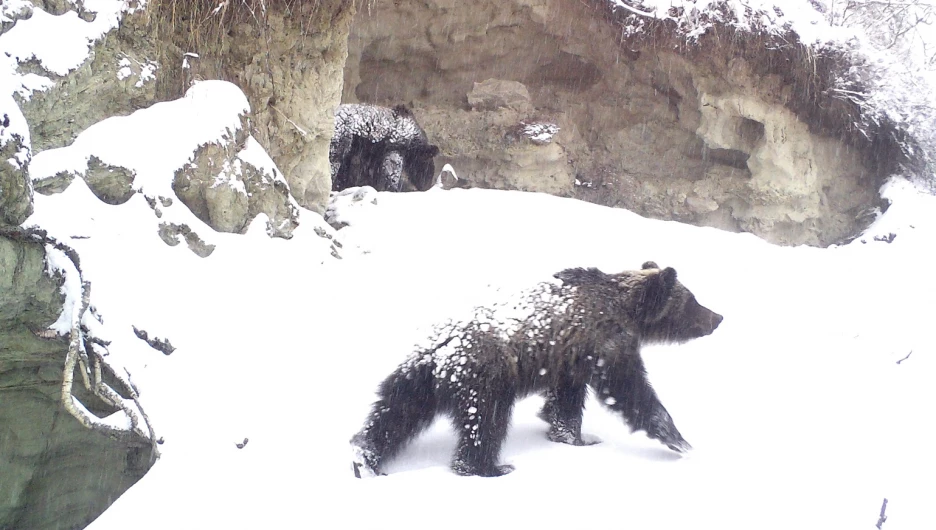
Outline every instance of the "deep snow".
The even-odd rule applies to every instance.
[[[165,438],[161,458],[147,475],[92,524],[91,528],[258,528],[367,527],[400,522],[412,528],[522,525],[549,528],[582,523],[609,527],[680,528],[716,525],[722,528],[871,528],[884,496],[890,500],[886,530],[931,527],[936,521],[932,504],[934,459],[925,444],[934,427],[931,412],[936,364],[929,328],[934,287],[930,246],[936,227],[934,200],[899,181],[889,187],[895,204],[860,242],[829,249],[775,247],[752,236],[645,219],[629,212],[538,194],[482,190],[431,191],[419,194],[377,194],[378,204],[352,212],[352,225],[338,232],[346,246],[342,261],[327,256],[325,242],[304,222],[293,241],[270,240],[259,230],[245,236],[225,236],[212,256],[201,260],[182,248],[167,248],[152,231],[114,230],[132,222],[133,212],[151,215],[141,197],[121,206],[103,205],[77,180],[63,195],[37,198],[37,212],[53,212],[41,224],[63,236],[77,218],[91,238],[71,241],[93,274],[94,300],[113,333],[112,357],[128,366],[157,432]],[[517,466],[516,472],[498,479],[462,478],[447,469],[455,435],[440,421],[390,466],[388,476],[365,481],[352,478],[347,440],[361,425],[377,384],[405,355],[431,324],[514,289],[524,287],[570,265],[595,265],[609,271],[638,267],[647,258],[675,268],[703,303],[726,316],[715,335],[684,345],[646,350],[651,379],[694,451],[682,458],[625,426],[590,400],[583,430],[604,440],[594,447],[568,447],[545,441],[546,424],[535,418],[539,397],[518,406],[502,459]],[[128,331],[131,323],[171,339],[178,349],[169,357],[148,348]],[[871,240],[872,234],[896,232],[892,244]]]
[[[714,524],[724,528],[870,528],[886,495],[890,500],[887,530],[928,527],[936,522],[931,500],[934,460],[929,450],[912,451],[932,433],[934,350],[928,331],[935,288],[930,247],[936,226],[934,198],[896,179],[884,191],[895,203],[861,240],[840,248],[779,248],[752,236],[641,218],[633,213],[540,194],[483,190],[438,190],[409,194],[368,194],[368,200],[336,206],[349,226],[336,233],[344,244],[342,260],[329,256],[330,243],[313,232],[321,219],[305,210],[294,240],[269,239],[257,221],[246,236],[211,234],[218,248],[208,259],[198,258],[182,245],[167,247],[156,234],[153,214],[139,193],[120,207],[100,203],[79,178],[61,195],[36,197],[36,214],[28,220],[78,249],[111,345],[111,361],[128,368],[164,446],[156,466],[92,525],[91,529],[146,528],[370,527],[397,521],[413,528],[533,525],[549,528],[586,522],[613,527],[672,528]],[[502,459],[518,467],[511,475],[497,479],[457,478],[447,468],[455,437],[441,421],[389,466],[390,476],[364,481],[352,478],[348,440],[361,425],[378,382],[428,333],[432,324],[535,283],[568,266],[595,266],[611,271],[637,267],[647,259],[674,268],[704,304],[726,316],[716,334],[683,346],[649,348],[645,354],[653,383],[694,450],[685,458],[629,429],[591,400],[583,429],[604,442],[592,447],[566,447],[545,441],[546,424],[535,418],[539,397],[518,406]],[[132,335],[131,324],[171,340],[178,349],[167,358]],[[891,244],[872,240],[892,232],[898,235]]]

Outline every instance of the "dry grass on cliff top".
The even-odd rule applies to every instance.
[[[245,24],[252,25],[262,30],[267,28],[271,13],[299,19],[306,30],[312,32],[327,28],[338,13],[353,6],[355,0],[154,0],[149,0],[147,10],[158,24],[167,26],[178,33],[187,34],[190,44],[218,42],[236,25]]]
[[[782,12],[766,13],[746,7],[741,13],[732,10],[727,2],[708,2],[709,10],[688,12],[685,7],[672,7],[658,17],[641,16],[632,10],[616,8],[621,3],[607,0],[590,0],[606,20],[621,27],[620,46],[637,53],[659,49],[674,50],[695,62],[711,64],[716,71],[731,69],[730,59],[742,58],[757,76],[777,76],[790,93],[779,97],[781,103],[797,115],[813,132],[837,138],[857,149],[879,176],[893,174],[903,168],[922,174],[928,162],[926,151],[920,144],[925,140],[909,133],[912,126],[876,112],[875,107],[842,94],[874,93],[875,88],[864,73],[861,54],[846,46],[816,46],[807,44],[802,36],[797,34]]]

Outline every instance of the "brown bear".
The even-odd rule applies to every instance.
[[[553,275],[562,282],[543,282],[513,301],[489,308],[476,308],[474,318],[465,322],[450,322],[438,328],[425,346],[421,346],[380,385],[376,401],[362,430],[350,440],[354,451],[353,471],[357,477],[382,474],[382,465],[442,413],[451,416],[459,439],[451,467],[459,475],[498,476],[511,472],[514,466],[498,464],[500,448],[506,436],[514,401],[535,393],[544,393],[546,400],[539,416],[549,423],[549,440],[582,446],[581,426],[584,403],[589,385],[603,405],[620,414],[633,430],[642,430],[678,453],[690,449],[650,385],[639,350],[648,343],[678,343],[712,334],[723,317],[699,304],[692,293],[677,280],[676,271],[647,261],[641,270],[607,274],[596,269],[569,268]]]
[[[440,153],[438,147],[429,143],[427,135],[408,108],[402,105],[391,108],[368,104],[342,104],[335,111],[335,133],[330,143],[329,154],[333,191],[339,191],[349,187],[370,185],[378,191],[398,192],[408,188],[426,192],[432,185],[435,174],[434,158]]]

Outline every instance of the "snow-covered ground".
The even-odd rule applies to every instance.
[[[260,229],[245,236],[225,235],[209,259],[197,258],[182,245],[169,249],[152,231],[123,230],[152,213],[140,196],[121,206],[104,205],[77,179],[64,194],[37,198],[35,221],[61,237],[73,232],[89,238],[71,240],[93,282],[93,298],[113,335],[113,361],[127,365],[164,445],[155,467],[96,521],[90,528],[364,528],[400,524],[412,528],[532,527],[553,528],[582,523],[612,528],[872,528],[884,496],[889,499],[887,530],[927,528],[936,524],[933,480],[936,462],[926,443],[934,429],[936,350],[931,338],[936,201],[898,180],[888,187],[894,205],[860,242],[829,249],[775,247],[752,236],[645,219],[629,212],[538,194],[482,190],[435,190],[419,194],[377,194],[377,203],[344,212],[354,223],[338,233],[344,243],[344,260],[329,257],[326,241],[313,233],[316,216],[308,211],[293,240],[268,239]],[[597,266],[608,271],[635,268],[648,258],[673,267],[704,304],[726,316],[714,335],[682,346],[651,348],[645,352],[652,382],[694,450],[685,458],[629,429],[590,400],[583,430],[604,440],[599,446],[571,447],[547,442],[545,424],[534,417],[540,398],[530,398],[518,406],[502,459],[518,467],[511,475],[493,479],[456,477],[447,468],[456,437],[442,420],[393,462],[386,477],[357,481],[351,473],[348,439],[361,425],[378,384],[434,322],[530,284],[570,265]],[[132,324],[169,339],[178,349],[168,357],[148,347],[129,331]],[[872,240],[872,235],[897,233],[891,244]]]
[[[376,194],[377,204],[343,195],[337,213],[351,225],[338,232],[343,260],[331,257],[331,242],[315,234],[322,218],[305,210],[293,240],[269,239],[259,219],[245,236],[214,233],[176,201],[169,214],[218,247],[209,258],[198,258],[182,244],[169,248],[156,233],[158,221],[142,195],[168,189],[171,172],[138,173],[137,194],[120,206],[105,205],[77,178],[63,194],[35,197],[36,213],[28,220],[79,251],[115,365],[127,367],[163,445],[155,467],[90,526],[95,530],[189,528],[476,528],[596,526],[600,528],[873,528],[884,497],[889,498],[885,530],[936,528],[936,459],[928,445],[934,426],[936,347],[930,332],[936,288],[932,243],[936,234],[936,200],[897,178],[884,191],[894,204],[863,237],[848,245],[829,249],[775,247],[752,236],[645,219],[629,212],[538,194],[482,190],[457,190],[407,194]],[[496,479],[455,477],[447,468],[456,438],[441,420],[388,467],[389,476],[364,481],[352,478],[348,440],[361,426],[377,385],[434,323],[533,284],[568,266],[596,266],[610,272],[637,267],[648,259],[673,268],[702,303],[726,317],[714,335],[679,347],[655,347],[644,351],[652,382],[694,451],[684,458],[628,428],[590,400],[583,431],[604,440],[599,446],[575,447],[548,443],[535,396],[519,404],[502,457],[516,472]],[[188,103],[180,100],[164,111],[108,120],[71,147],[35,156],[35,168],[80,168],[88,153],[102,153],[146,127],[161,127]],[[21,43],[34,34],[24,20],[0,39],[0,50],[25,50],[51,71],[75,67],[56,51]],[[221,83],[202,93],[206,120],[223,127],[242,106]],[[44,88],[48,80],[11,74],[16,53],[0,61],[0,96]],[[160,167],[188,136],[166,134],[159,150],[138,153],[130,165],[140,168]],[[150,348],[132,333],[132,324],[178,347],[169,357]],[[81,48],[107,30],[104,20],[73,35]],[[23,117],[12,104],[10,130],[28,135]],[[85,1],[88,5],[122,6],[117,0]],[[873,240],[894,233],[893,243]]]
[[[332,258],[330,241],[314,233],[322,218],[305,210],[293,240],[270,239],[256,220],[247,235],[217,234],[190,215],[186,220],[218,246],[210,258],[198,258],[182,244],[170,248],[157,236],[155,216],[140,192],[120,207],[104,204],[77,178],[62,195],[36,196],[36,212],[29,220],[77,249],[110,345],[111,362],[128,368],[163,444],[162,456],[150,472],[91,525],[93,529],[370,527],[400,523],[412,528],[594,524],[640,528],[681,528],[716,525],[722,528],[870,528],[885,496],[890,500],[887,530],[921,528],[936,525],[936,511],[931,503],[936,462],[925,444],[934,428],[936,353],[929,331],[936,286],[931,246],[936,230],[936,200],[901,180],[890,181],[884,193],[895,203],[861,239],[841,248],[780,248],[748,235],[645,219],[630,212],[539,194],[485,190],[438,190],[409,194],[375,194],[355,203],[344,193],[335,208],[349,226],[338,232],[344,259]],[[587,448],[558,445],[545,440],[546,425],[534,417],[541,398],[530,398],[518,406],[502,459],[517,466],[515,473],[495,479],[457,477],[447,469],[455,438],[444,419],[388,466],[390,475],[367,481],[352,478],[348,440],[361,426],[377,385],[435,323],[533,284],[568,266],[596,266],[610,272],[638,266],[648,259],[674,268],[704,304],[726,316],[716,334],[683,346],[650,348],[645,352],[651,378],[684,435],[696,448],[684,458],[635,433],[590,400],[583,429],[604,442]],[[111,120],[92,137],[110,146],[108,135],[127,136],[143,117],[172,119],[171,108],[192,104],[185,99],[165,104],[167,111]],[[178,349],[168,357],[148,347],[131,332],[133,325],[170,340]],[[41,165],[74,157],[72,146],[35,157]],[[224,106],[227,87],[220,83],[211,101]],[[87,140],[75,144],[89,152],[107,151]],[[227,113],[205,113],[225,124]],[[896,233],[891,244],[873,238]]]

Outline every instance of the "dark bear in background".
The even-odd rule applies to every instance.
[[[426,134],[416,121],[409,109],[402,105],[391,108],[367,104],[344,104],[337,108],[335,116],[335,133],[330,144],[329,155],[332,179],[332,190],[337,191],[350,187],[369,185],[380,191],[401,191],[405,186],[401,175],[405,172],[413,189],[424,191],[432,186],[435,174],[433,158],[440,152],[436,146],[429,144]]]
[[[558,442],[582,446],[581,423],[587,389],[590,385],[601,403],[620,414],[633,430],[642,430],[677,452],[690,449],[649,383],[639,349],[648,343],[678,343],[712,334],[723,318],[698,303],[692,293],[676,280],[676,271],[647,261],[641,270],[609,274],[593,269],[568,269],[553,275],[563,283],[544,282],[514,301],[490,308],[478,308],[472,321],[449,323],[437,329],[425,347],[420,347],[379,386],[379,396],[362,430],[351,439],[356,458],[353,465],[356,476],[381,474],[383,464],[433,421],[437,414],[451,415],[459,439],[451,467],[459,475],[499,476],[510,472],[514,467],[498,464],[500,448],[506,436],[515,400],[542,391],[547,399],[539,416],[549,423],[548,439]]]

